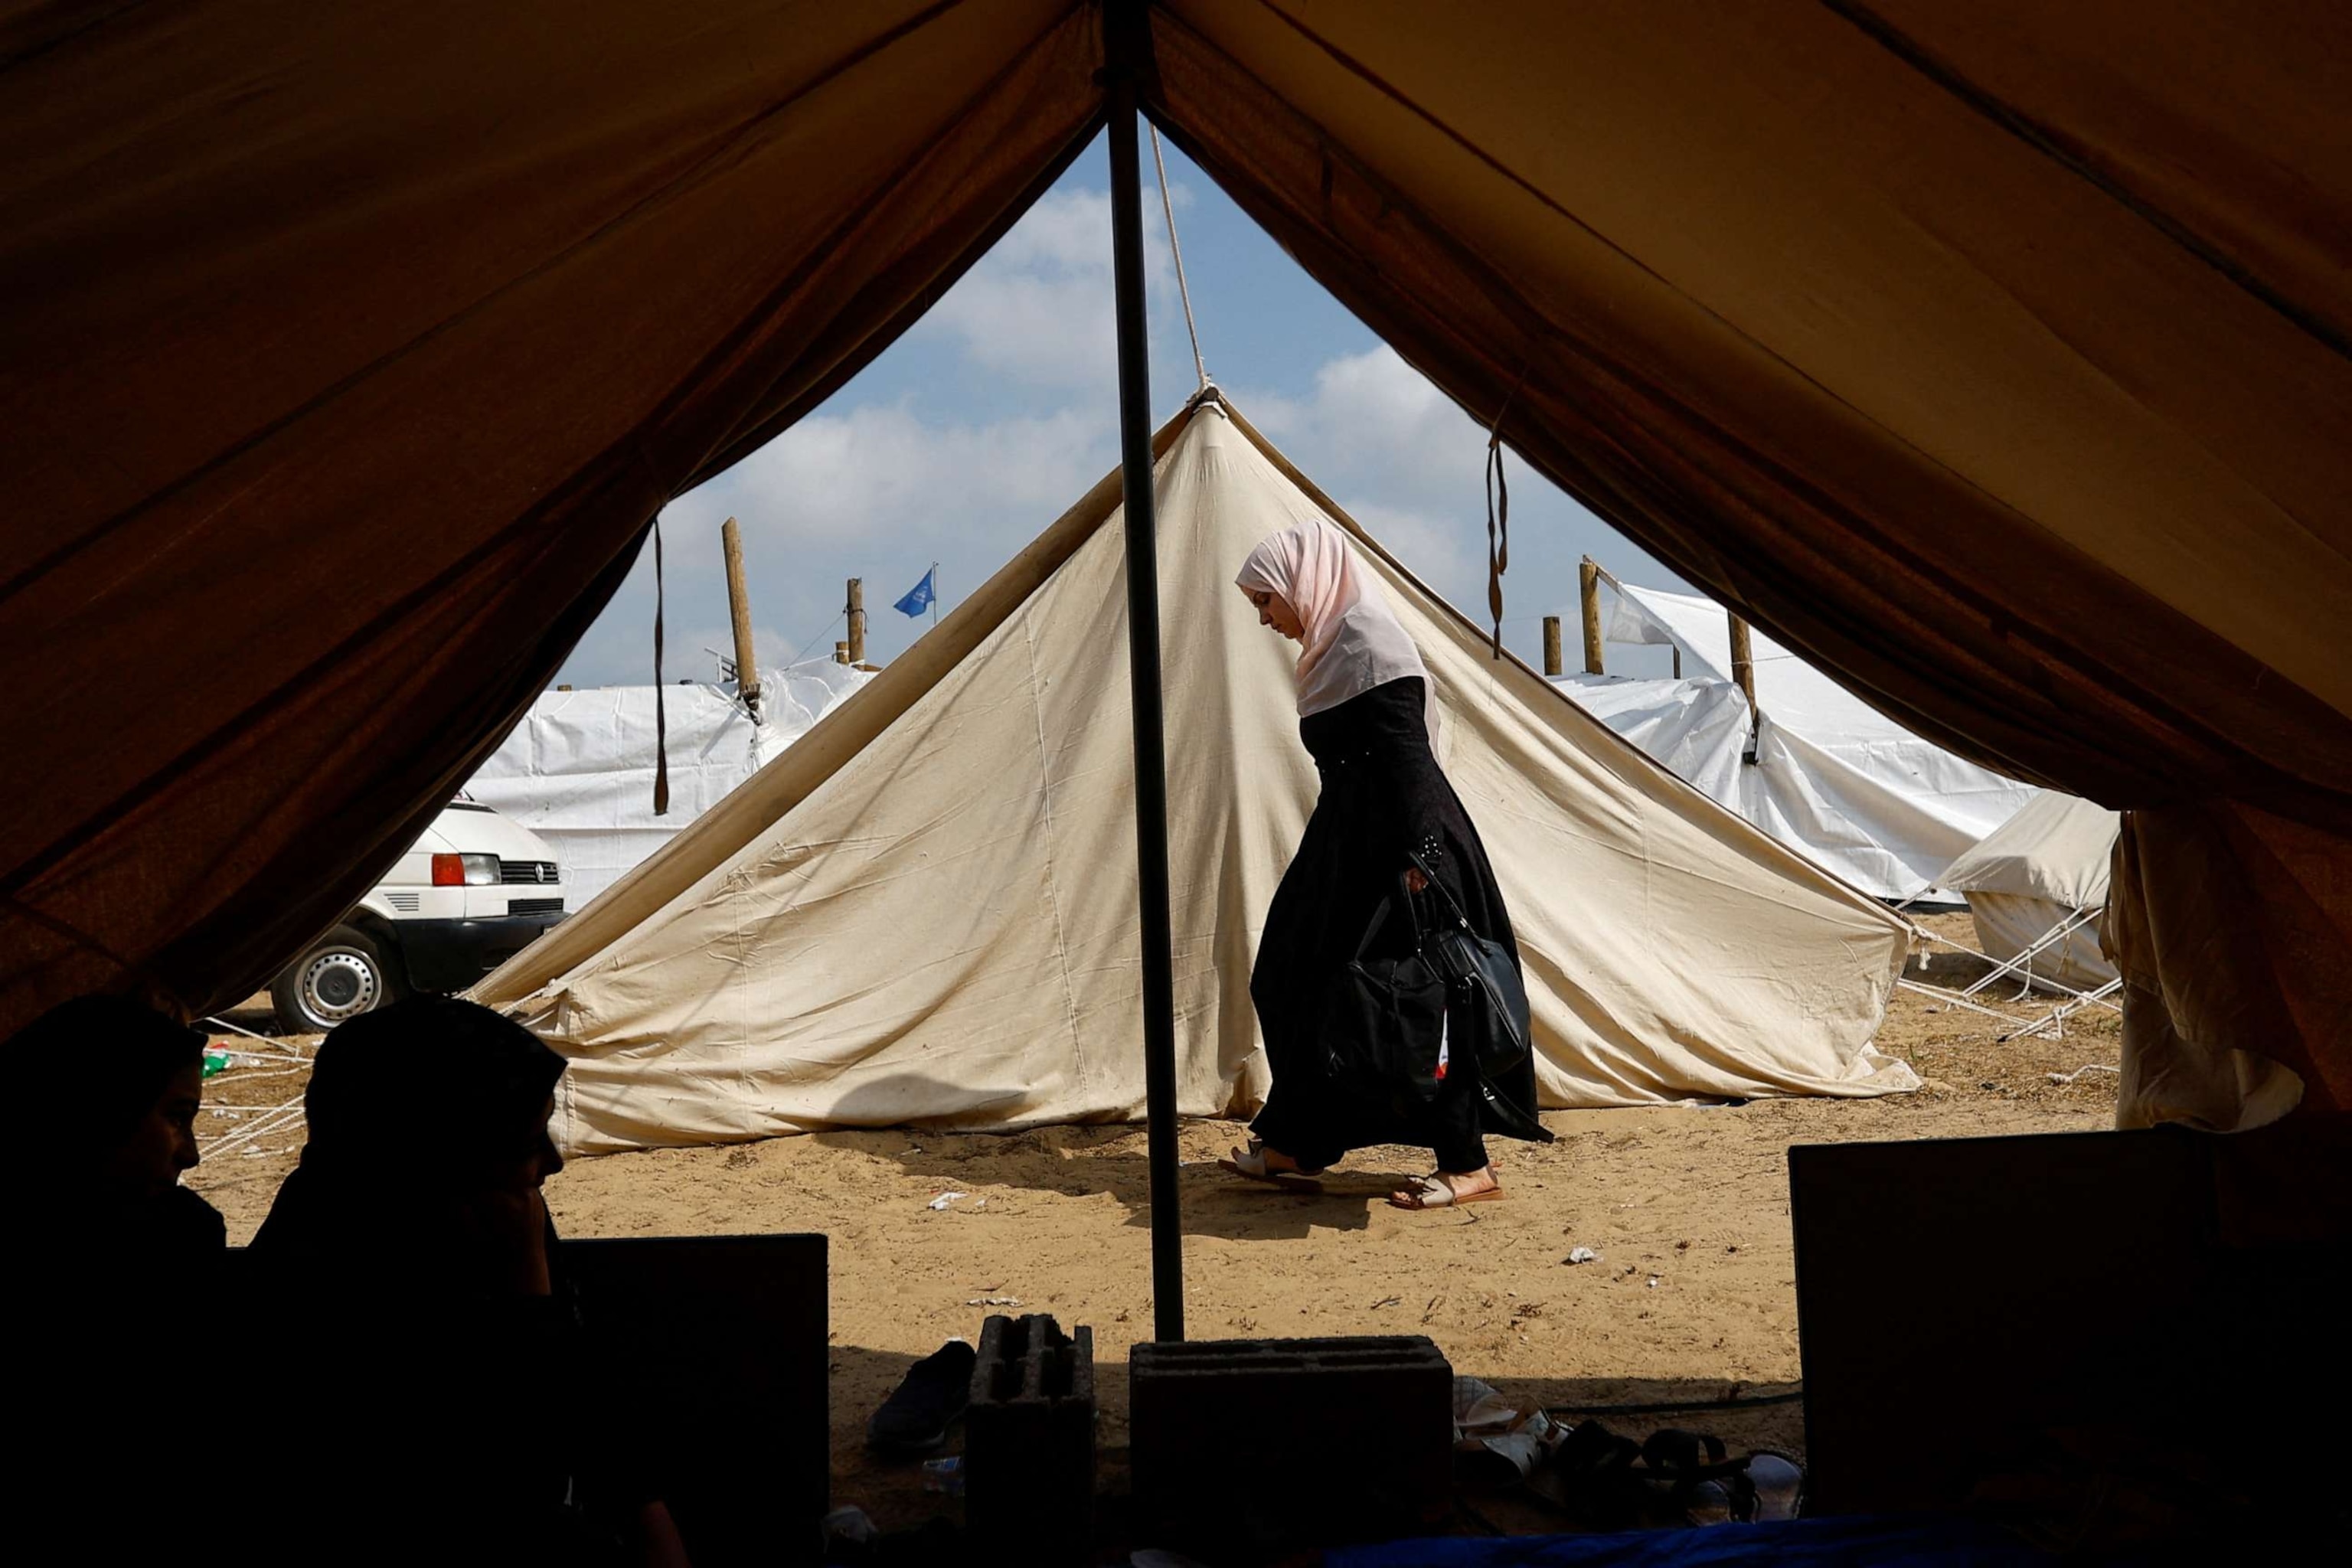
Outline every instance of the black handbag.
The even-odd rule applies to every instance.
[[[1320,1035],[1328,1070],[1334,1079],[1361,1080],[1367,1089],[1391,1089],[1402,1086],[1424,1101],[1435,1097],[1439,1085],[1439,1054],[1444,1031],[1448,983],[1427,950],[1417,910],[1400,875],[1398,900],[1383,896],[1375,909],[1351,959],[1334,981],[1325,999]],[[1412,923],[1413,950],[1396,959],[1365,956],[1400,900]]]
[[[1519,1068],[1531,1050],[1530,1010],[1524,983],[1509,949],[1498,942],[1480,937],[1472,930],[1459,903],[1434,874],[1415,857],[1412,858],[1430,887],[1443,898],[1452,916],[1451,925],[1440,920],[1423,940],[1416,920],[1416,945],[1432,960],[1444,982],[1459,987],[1466,1005],[1456,1010],[1454,1049],[1467,1035],[1483,1077],[1491,1084]]]

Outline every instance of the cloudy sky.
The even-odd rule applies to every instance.
[[[929,626],[889,607],[937,561],[943,612],[998,568],[1114,465],[1118,455],[1107,159],[1100,141],[921,322],[819,410],[730,472],[664,510],[669,677],[713,678],[709,648],[730,648],[719,528],[729,514],[740,521],[761,664],[827,656],[840,636],[845,579],[864,578],[872,659],[894,658]],[[1172,147],[1165,152],[1202,351],[1213,379],[1287,456],[1440,592],[1483,619],[1485,590],[1485,432],[1325,292]],[[1507,455],[1512,489],[1512,568],[1506,580],[1507,644],[1532,662],[1539,658],[1541,616],[1563,613],[1574,668],[1576,562],[1588,552],[1630,584],[1680,588],[1682,581]],[[576,686],[644,683],[651,679],[652,560],[650,550],[557,678]],[[1197,384],[1146,155],[1154,417],[1172,415]],[[1612,672],[1652,674],[1663,650],[1611,649]]]

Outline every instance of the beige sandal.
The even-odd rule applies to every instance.
[[[1306,1193],[1321,1193],[1323,1184],[1317,1179],[1323,1173],[1322,1167],[1310,1171],[1302,1168],[1280,1169],[1269,1166],[1265,1160],[1265,1144],[1254,1139],[1246,1149],[1237,1148],[1231,1151],[1230,1156],[1218,1162],[1222,1168],[1247,1178],[1286,1190]]]
[[[1412,1211],[1445,1208],[1502,1198],[1505,1194],[1499,1184],[1492,1187],[1470,1193],[1457,1193],[1441,1172],[1412,1179],[1410,1188],[1391,1194],[1388,1200],[1391,1206]]]

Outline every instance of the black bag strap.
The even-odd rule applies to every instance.
[[[1421,871],[1428,886],[1437,891],[1452,912],[1457,923],[1467,929],[1469,923],[1461,906],[1443,882],[1422,860],[1418,853],[1409,853],[1408,858],[1414,868]]]
[[[1352,956],[1357,960],[1361,959],[1390,918],[1396,902],[1401,899],[1412,930],[1414,952],[1422,952],[1425,940],[1417,905],[1401,872],[1396,895],[1384,895],[1375,907]]]

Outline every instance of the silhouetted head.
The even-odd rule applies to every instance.
[[[194,1123],[201,1102],[205,1034],[128,997],[94,994],[53,1007],[9,1039],[5,1057],[18,1073],[47,1068],[66,1089],[58,1110],[41,1118],[41,1142],[85,1198],[107,1202],[136,1202],[163,1194],[200,1162]]]
[[[331,1031],[321,1045],[305,1098],[308,1136],[304,1163],[352,1166],[395,1160],[404,1173],[441,1185],[537,1185],[563,1166],[549,1135],[553,1089],[567,1063],[530,1030],[487,1007],[455,998],[419,994],[350,1019]]]

